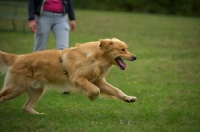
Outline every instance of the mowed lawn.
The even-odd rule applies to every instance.
[[[127,67],[125,71],[120,70],[114,66],[106,78],[108,82],[124,91],[127,95],[132,95],[137,97],[137,102],[130,104],[117,100],[101,97],[94,101],[90,101],[83,95],[72,93],[68,95],[64,95],[60,92],[52,90],[47,91],[34,106],[35,110],[48,114],[46,115],[33,115],[25,113],[21,109],[26,100],[25,94],[4,103],[0,107],[0,132],[24,132],[28,131],[35,132],[44,132],[48,131],[53,132],[200,132],[200,18],[170,16],[130,13],[110,12],[103,12],[76,10],[77,24],[77,29],[70,34],[70,46],[74,46],[77,43],[82,43],[90,41],[96,41],[102,38],[117,38],[127,43],[131,52],[137,55],[138,59],[133,62],[127,62]],[[21,54],[32,52],[33,46],[33,34],[30,33],[27,25],[25,34],[21,33],[22,24],[18,21],[18,32],[12,32],[8,31],[12,26],[10,21],[0,21],[0,50],[6,52]],[[46,49],[55,49],[55,43],[54,38],[51,33]],[[4,76],[0,76],[0,87],[3,87],[3,80]]]

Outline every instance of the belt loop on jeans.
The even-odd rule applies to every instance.
[[[63,14],[59,12],[56,12],[54,13],[56,17],[64,16],[63,15]]]
[[[61,13],[51,12],[43,11],[43,15],[51,17],[55,17],[54,18],[56,17],[60,17],[64,15]]]
[[[52,16],[57,17],[57,14],[55,13],[52,14],[54,15]]]

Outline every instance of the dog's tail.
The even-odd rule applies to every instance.
[[[15,54],[11,54],[0,51],[0,72],[5,73],[8,67],[9,67],[13,64],[17,57],[17,55]]]

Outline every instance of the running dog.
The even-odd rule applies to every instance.
[[[126,102],[136,102],[136,97],[127,95],[117,88],[106,82],[105,78],[108,72],[112,65],[116,65],[120,70],[125,70],[126,66],[123,60],[133,61],[136,60],[136,56],[130,53],[126,44],[122,41],[118,39],[114,38],[112,39],[101,39],[98,41],[92,42],[88,42],[84,44],[77,44],[75,47],[67,48],[63,50],[50,50],[34,52],[32,53],[19,55],[6,53],[0,51],[0,70],[2,73],[6,73],[2,90],[0,92],[0,105],[4,102],[8,100],[12,99],[20,95],[25,92],[28,96],[27,100],[23,107],[23,110],[28,113],[35,114],[45,114],[43,113],[39,113],[33,109],[33,105],[39,98],[45,90],[45,86],[53,85],[55,89],[63,88],[73,92],[81,92],[85,94],[91,101],[97,98],[99,94],[106,95],[113,97],[113,96]]]

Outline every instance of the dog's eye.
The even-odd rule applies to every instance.
[[[121,49],[121,51],[125,51],[125,49]]]

